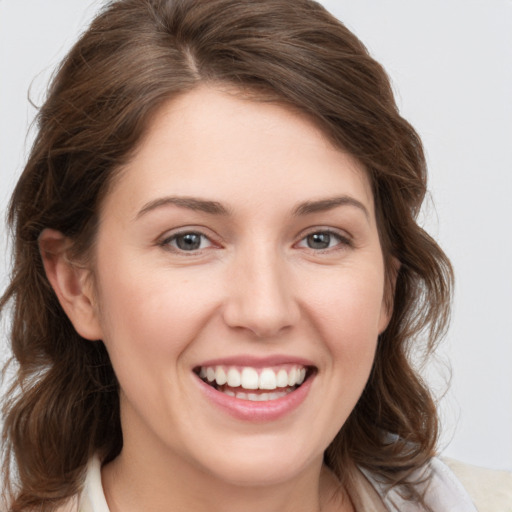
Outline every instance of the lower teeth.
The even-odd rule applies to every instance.
[[[254,401],[269,401],[276,400],[285,396],[297,389],[300,385],[291,386],[284,388],[280,388],[274,391],[254,393],[254,392],[238,391],[243,388],[231,388],[227,386],[220,386],[215,382],[211,382],[206,379],[201,380],[218,391],[235,398],[243,400]]]
[[[262,393],[248,393],[239,391],[235,391],[228,389],[221,391],[226,395],[240,399],[252,401],[268,401],[275,400],[281,398],[285,396],[296,388],[285,388],[287,389],[274,392]]]

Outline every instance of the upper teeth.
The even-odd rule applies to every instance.
[[[245,367],[241,369],[234,367],[217,366],[213,367],[200,367],[199,377],[215,383],[220,386],[226,384],[232,388],[240,387],[250,390],[255,390],[257,389],[270,390],[303,384],[306,374],[306,368],[299,366],[293,366],[278,369],[268,368],[257,369],[252,367]]]

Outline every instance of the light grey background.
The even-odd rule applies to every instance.
[[[444,390],[445,361],[450,360],[453,375],[450,389],[442,401],[443,433],[441,445],[446,455],[476,464],[497,468],[512,469],[512,90],[512,0],[323,0],[324,4],[359,36],[391,76],[402,113],[417,128],[425,144],[430,168],[432,201],[427,204],[422,217],[424,223],[450,256],[455,267],[457,282],[452,326],[440,352],[440,361],[426,368],[426,375],[439,394]],[[101,4],[99,0],[0,0],[0,209],[4,211],[11,191],[24,162],[31,139],[26,133],[35,111],[26,98],[28,89],[34,102],[40,105],[48,78],[56,65]],[[8,264],[5,230],[2,223],[0,234],[0,284],[5,287]],[[4,357],[6,352],[4,335],[0,346]]]

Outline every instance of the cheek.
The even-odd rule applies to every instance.
[[[379,332],[379,320],[381,313],[383,290],[381,274],[373,270],[357,272],[352,268],[344,272],[338,271],[336,276],[312,282],[307,299],[309,316],[319,337],[319,342],[324,348],[321,364],[323,378],[318,381],[323,399],[316,412],[311,428],[325,433],[322,439],[326,446],[340,430],[353,410],[367,382],[373,365]]]
[[[215,308],[211,287],[201,286],[202,279],[197,282],[175,276],[170,280],[168,275],[146,271],[142,273],[130,272],[131,279],[124,278],[123,266],[119,265],[116,270],[104,275],[101,283],[100,314],[105,344],[122,391],[123,411],[138,411],[137,417],[158,421],[163,412],[162,404],[174,400],[187,393],[186,385],[189,366],[187,356]],[[132,419],[135,415],[128,413]]]
[[[104,341],[114,364],[132,365],[139,368],[146,365],[150,368],[175,362],[183,351],[195,338],[214,310],[214,292],[206,279],[184,277],[176,273],[170,278],[168,269],[151,270],[147,267],[138,270],[137,265],[126,262],[119,258],[117,267],[104,272],[99,269],[100,284],[99,297],[99,314],[104,336]]]
[[[305,301],[305,307],[309,309],[318,329],[322,331],[335,349],[342,347],[351,350],[362,349],[366,343],[373,344],[381,330],[384,310],[383,291],[384,279],[378,269],[366,268],[355,271],[351,269],[345,269],[323,279],[312,280],[308,295]]]
[[[365,271],[340,273],[337,279],[326,279],[321,286],[311,288],[311,293],[308,300],[310,304],[310,315],[325,347],[325,366],[332,380],[333,390],[332,400],[338,404],[338,396],[344,396],[347,401],[339,408],[333,408],[333,414],[340,414],[343,422],[357,401],[366,383],[372,368],[380,330],[383,299],[383,278],[380,272],[369,268]]]

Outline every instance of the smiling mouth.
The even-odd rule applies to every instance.
[[[299,388],[315,372],[315,368],[299,365],[287,365],[276,367],[259,368],[226,366],[219,365],[215,366],[203,366],[195,368],[194,371],[201,380],[218,391],[237,399],[253,401],[273,401],[285,396]]]

